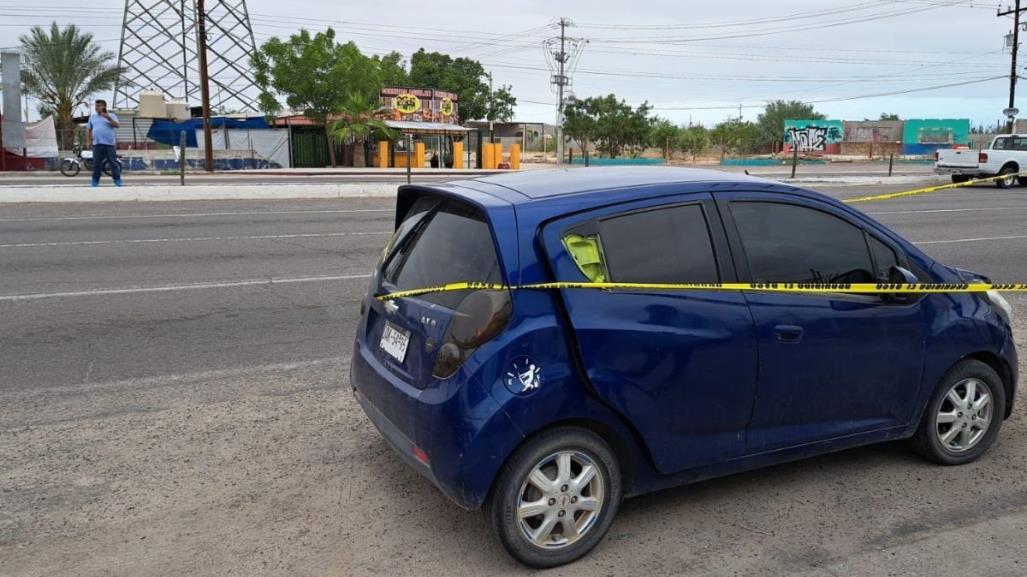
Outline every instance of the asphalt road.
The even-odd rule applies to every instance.
[[[527,573],[488,538],[478,515],[460,511],[394,457],[355,405],[347,385],[348,358],[361,294],[393,219],[389,201],[352,199],[327,201],[131,203],[59,205],[5,205],[0,211],[0,575],[518,575]],[[985,576],[1027,573],[1027,411],[1021,402],[994,450],[976,464],[958,468],[933,467],[910,455],[901,444],[871,447],[675,489],[627,501],[605,542],[591,556],[552,575],[815,575],[964,574],[968,567]],[[1027,188],[1005,191],[983,186],[860,206],[941,261],[988,274],[997,281],[1027,281]],[[1027,297],[1012,295],[1020,343],[1027,337]],[[833,187],[824,191],[843,198],[885,191],[884,187]]]

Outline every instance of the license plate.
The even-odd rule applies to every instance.
[[[380,348],[400,363],[404,363],[409,341],[409,332],[395,327],[389,323],[385,324],[380,344]]]

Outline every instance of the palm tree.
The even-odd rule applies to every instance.
[[[73,24],[61,29],[55,21],[48,33],[41,27],[33,27],[28,34],[20,36],[21,50],[26,63],[22,71],[22,81],[27,93],[37,98],[41,103],[43,109],[50,110],[56,117],[57,128],[66,138],[73,126],[73,111],[92,95],[113,88],[123,74],[123,69],[112,63],[115,56],[112,52],[104,51],[94,42],[92,34],[82,31]]]
[[[376,102],[361,93],[350,93],[338,112],[339,118],[331,125],[331,133],[333,137],[343,141],[353,139],[355,144],[354,149],[354,166],[365,167],[366,163],[364,144],[366,139],[373,133],[378,132],[386,138],[392,138],[392,131],[380,117],[385,110]]]

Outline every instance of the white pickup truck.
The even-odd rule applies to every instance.
[[[1009,175],[994,182],[1001,188],[1009,188],[1018,184],[1027,186],[1027,176],[1017,176],[1022,169],[1027,174],[1027,135],[1016,134],[996,136],[989,147],[981,150],[967,149],[941,149],[935,153],[935,173],[950,175],[954,183],[965,182],[973,178]]]

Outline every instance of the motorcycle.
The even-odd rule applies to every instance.
[[[91,172],[93,168],[93,154],[91,150],[83,150],[81,146],[75,146],[73,150],[76,157],[62,159],[60,165],[60,170],[63,175],[70,177],[77,176],[83,167],[87,171]],[[112,170],[109,161],[105,160],[102,169],[103,173],[108,176],[112,176]],[[115,160],[120,168],[122,167],[122,160],[116,156]]]

